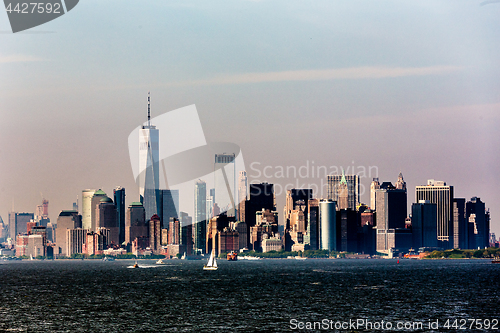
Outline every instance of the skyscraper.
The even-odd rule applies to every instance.
[[[88,228],[83,228],[85,229],[89,229],[89,231],[91,231],[96,232],[97,228],[97,219],[98,205],[100,204],[101,200],[102,199],[107,198],[107,194],[103,191],[100,189],[96,191],[95,191],[91,199],[91,205],[90,203],[91,213],[91,220],[90,227]]]
[[[125,240],[125,208],[126,210],[125,203],[125,188],[118,186],[113,190],[114,198],[114,203],[116,211],[117,217],[117,223],[119,230],[119,244],[122,244]]]
[[[336,202],[329,200],[319,200],[319,221],[320,249],[324,250],[333,251],[337,249],[337,235],[336,212]]]
[[[416,251],[421,247],[438,247],[437,234],[437,204],[431,203],[427,200],[421,200],[417,203],[412,203],[412,215],[411,219],[412,227],[412,239],[413,247]]]
[[[238,220],[243,222],[244,218],[244,203],[247,198],[248,186],[248,180],[246,171],[240,171],[239,173],[238,186]]]
[[[101,199],[97,207],[96,218],[96,230],[99,230],[100,228],[104,228],[109,230],[109,236],[107,240],[107,244],[120,245],[119,240],[119,228],[117,218],[117,213],[115,205],[111,199],[107,196]]]
[[[68,210],[64,210],[60,212],[57,221],[56,236],[55,238],[57,246],[54,253],[57,257],[57,255],[67,256],[67,230],[81,228],[82,226],[80,217],[77,211]]]
[[[370,206],[371,210],[376,210],[376,204],[375,195],[375,191],[380,188],[379,178],[373,178],[373,180],[370,187]]]
[[[470,249],[468,242],[468,222],[465,211],[466,201],[464,198],[453,198],[453,236],[454,248],[466,249]]]
[[[236,187],[235,154],[215,154],[214,171],[214,177],[215,193],[214,204],[216,203],[221,208],[221,212],[228,212],[227,216],[235,216],[235,212],[238,198],[237,199]]]
[[[469,231],[469,247],[475,249],[484,248],[489,246],[489,218],[487,218],[487,213],[485,207],[485,203],[481,201],[479,197],[472,197],[471,200],[466,203],[466,217],[470,226]]]
[[[146,223],[145,215],[145,211],[142,203],[138,202],[132,202],[129,206],[126,213],[125,228],[125,242],[130,245],[135,239],[139,237],[143,237],[148,235],[148,227]]]
[[[163,228],[168,228],[170,218],[179,218],[178,212],[179,206],[179,190],[175,189],[176,190],[159,190],[161,206],[159,215],[161,219]]]
[[[150,118],[150,96],[148,92],[148,118],[147,125],[143,125],[139,132],[139,168],[140,172],[139,179],[139,186],[141,201],[144,206],[146,214],[146,218],[150,219],[154,214],[158,214],[159,202],[159,132],[155,126],[151,125]]]
[[[82,191],[82,228],[84,229],[91,230],[92,222],[91,223],[92,215],[92,198],[94,194],[97,191],[94,189],[87,189]]]
[[[345,179],[347,186],[348,198],[347,207],[355,211],[359,202],[359,195],[360,191],[359,176],[357,175],[344,175],[344,171],[342,171],[342,175],[327,175],[328,191],[328,199],[339,202],[338,190],[343,179]]]
[[[206,210],[206,182],[202,180],[198,180],[195,184],[194,209],[194,218],[193,231],[194,251],[203,253],[205,252],[206,226],[206,217],[207,219]]]
[[[453,206],[452,204],[454,195],[453,190],[453,186],[447,186],[445,182],[432,180],[431,178],[425,186],[416,186],[416,201],[425,200],[429,200],[429,202],[437,204],[437,228],[438,246],[445,248],[453,248]]]
[[[34,213],[27,213],[13,212],[9,212],[9,237],[15,240],[18,234],[27,233],[27,225],[30,221],[34,219]]]

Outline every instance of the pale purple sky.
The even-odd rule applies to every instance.
[[[84,188],[101,188],[110,195],[116,185],[125,186],[128,204],[139,199],[129,160],[127,141],[129,133],[146,119],[146,92],[151,91],[153,116],[195,103],[207,141],[226,141],[238,144],[242,149],[250,178],[284,185],[297,182],[293,177],[275,177],[279,167],[324,166],[377,168],[380,181],[395,181],[401,170],[408,185],[408,201],[414,201],[414,188],[430,179],[443,180],[454,186],[456,197],[478,196],[491,208],[492,230],[500,235],[500,224],[497,217],[500,210],[499,140],[500,110],[500,45],[500,4],[481,5],[482,1],[289,1],[150,1],[146,2],[85,0],[63,17],[23,33],[11,34],[6,12],[0,12],[0,213],[5,222],[13,203],[16,211],[34,211],[42,196],[50,201],[50,216],[54,221],[61,209],[68,209]],[[298,185],[319,184],[323,180],[310,176],[300,178]],[[274,176],[268,179],[256,176],[267,165]],[[278,211],[282,217],[284,194],[278,197]],[[371,179],[367,177],[361,180],[367,188]],[[370,202],[365,193],[361,201]]]

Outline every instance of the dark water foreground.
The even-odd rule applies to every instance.
[[[351,321],[364,320],[372,323],[389,322],[394,326],[388,331],[439,332],[468,332],[477,331],[500,332],[500,324],[490,322],[488,331],[474,322],[471,328],[471,319],[500,319],[500,266],[484,260],[429,260],[419,261],[403,260],[398,264],[393,260],[270,260],[229,262],[219,261],[219,271],[202,271],[203,261],[170,260],[166,266],[156,266],[153,261],[138,261],[145,268],[131,269],[132,261],[38,261],[4,262],[0,265],[0,332],[22,331],[27,332],[203,332],[282,332],[317,323],[316,329],[327,328]],[[351,327],[340,331],[381,331],[382,327],[359,327],[355,330]],[[450,324],[455,320],[469,320],[466,326],[444,327],[448,319]],[[429,327],[429,321],[438,322],[439,328]],[[396,323],[407,324],[406,328],[397,329]],[[423,327],[411,326],[414,322],[421,323]]]

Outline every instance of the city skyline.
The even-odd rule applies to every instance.
[[[316,166],[377,166],[379,179],[392,181],[401,170],[410,190],[434,177],[454,186],[455,196],[468,199],[477,195],[492,210],[491,232],[500,233],[496,217],[500,204],[500,177],[496,171],[499,160],[498,133],[500,102],[498,98],[499,29],[495,29],[500,6],[481,6],[475,1],[402,3],[386,0],[375,4],[365,1],[332,4],[320,1],[307,6],[299,2],[237,1],[209,5],[201,2],[153,2],[146,7],[135,4],[121,5],[122,11],[133,14],[134,22],[117,16],[107,20],[102,15],[118,3],[81,2],[70,14],[24,34],[0,34],[4,47],[0,55],[1,91],[0,136],[2,143],[0,214],[5,222],[14,201],[14,211],[33,212],[44,196],[50,201],[49,214],[53,222],[60,210],[70,209],[84,188],[100,189],[109,194],[119,185],[127,190],[126,205],[138,200],[139,192],[128,163],[126,135],[145,118],[144,94],[151,89],[154,102],[153,115],[196,103],[207,140],[236,142],[245,154],[249,183],[254,180],[267,181],[279,187],[296,180],[292,177],[259,179],[250,164],[261,171],[266,167],[300,167],[314,161]],[[371,176],[360,180],[367,189],[359,200],[368,204]],[[0,14],[0,31],[9,30],[6,14]],[[117,30],[126,31],[127,39],[111,37]],[[285,194],[283,190],[276,206],[283,207]],[[322,181],[309,177],[304,184]],[[408,202],[414,202],[413,193],[409,193]]]

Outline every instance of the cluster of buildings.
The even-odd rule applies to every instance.
[[[368,254],[406,252],[412,249],[471,249],[488,247],[490,242],[489,225],[491,216],[480,198],[474,197],[469,200],[454,197],[453,187],[441,181],[429,180],[427,184],[415,188],[415,201],[408,212],[407,188],[401,172],[394,184],[372,179],[369,205],[360,202],[360,183],[358,175],[327,175],[327,198],[316,198],[312,189],[288,189],[281,224],[277,210],[273,184],[266,183],[248,184],[246,171],[235,172],[235,154],[223,153],[215,155],[213,188],[207,188],[207,182],[200,179],[194,182],[193,217],[179,208],[179,189],[160,189],[159,154],[159,130],[150,122],[150,108],[148,95],[148,122],[139,130],[139,182],[140,200],[125,206],[125,188],[114,188],[112,199],[103,190],[87,189],[82,191],[81,215],[76,201],[72,210],[61,211],[55,224],[48,217],[48,201],[44,200],[36,209],[36,213],[10,212],[7,225],[0,219],[0,241],[4,242],[0,253],[21,256],[34,256],[70,257],[76,254],[114,254],[133,253],[137,255],[162,254],[171,257],[180,254],[193,255],[248,250],[267,252],[280,250],[293,251],[317,250],[342,251]]]

